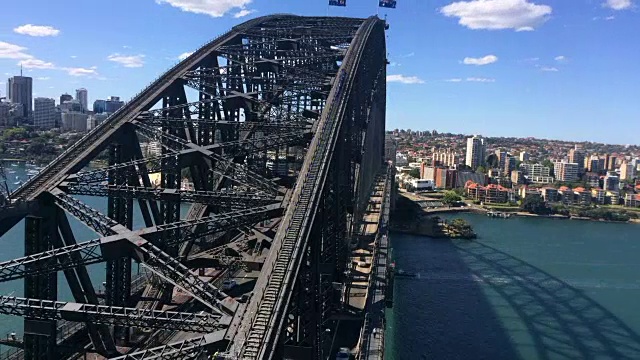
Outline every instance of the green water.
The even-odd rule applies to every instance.
[[[397,234],[392,234],[393,255],[399,268],[420,274],[420,278],[396,278],[394,306],[387,315],[387,359],[640,359],[640,251],[640,225],[527,218],[495,219],[473,214],[444,215],[443,218],[462,217],[472,224],[479,237],[477,241],[449,241]]]

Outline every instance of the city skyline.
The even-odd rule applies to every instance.
[[[14,3],[1,14],[0,71],[0,89],[6,89],[6,78],[18,74],[21,62],[26,75],[34,78],[34,97],[58,98],[60,94],[84,87],[89,89],[89,104],[117,93],[127,100],[186,54],[233,26],[254,16],[283,12],[298,14],[365,17],[378,11],[381,17],[387,15],[390,25],[387,42],[389,47],[387,128],[437,128],[452,132],[482,133],[486,136],[514,136],[630,144],[637,143],[637,134],[640,130],[640,117],[633,90],[639,79],[634,66],[640,47],[629,34],[639,30],[637,1],[595,0],[569,4],[557,0],[451,1],[442,0],[426,3],[408,0],[400,1],[396,10],[377,10],[377,1],[365,2],[348,1],[346,8],[328,8],[324,0],[301,3],[289,0],[274,3],[260,0],[206,2],[202,1],[149,0],[133,3],[114,1],[111,8],[127,7],[127,13],[143,13],[166,26],[153,30],[122,12],[104,12],[99,21],[111,26],[97,26],[92,17],[74,17],[65,10],[67,1],[52,4],[42,1],[31,4]],[[91,4],[73,4],[76,13],[90,12]],[[417,44],[415,34],[433,34]]]

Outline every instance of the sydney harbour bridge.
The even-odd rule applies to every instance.
[[[0,294],[0,314],[24,317],[24,334],[13,340],[20,345],[15,358],[44,360],[73,358],[90,351],[104,358],[131,359],[189,359],[225,356],[230,359],[325,359],[330,356],[339,321],[353,315],[345,304],[345,288],[349,275],[350,253],[360,219],[367,214],[371,191],[387,173],[384,152],[386,77],[385,21],[373,16],[367,19],[273,15],[247,21],[213,40],[170,69],[9,196],[0,210],[0,236],[14,227],[23,227],[25,256],[0,263],[0,282],[21,281],[23,296]],[[94,240],[78,241],[71,222],[80,222],[97,234]],[[104,288],[94,285],[89,266],[106,263]],[[70,290],[74,301],[60,301],[58,287],[64,281]],[[141,144],[160,144],[152,154]],[[256,274],[252,281],[243,282],[240,275]],[[103,207],[90,205],[87,199],[102,201]],[[97,159],[109,159],[101,166],[91,165]]]

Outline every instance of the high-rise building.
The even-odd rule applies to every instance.
[[[579,174],[579,165],[576,163],[570,163],[562,161],[563,162],[556,162],[554,165],[554,171],[557,181],[564,182],[571,182],[575,181],[579,179],[578,172]]]
[[[87,89],[83,88],[81,88],[76,90],[76,100],[78,100],[82,106],[82,111],[84,112],[88,111],[88,93]]]
[[[589,172],[599,173],[600,172],[605,170],[606,163],[606,159],[604,157],[600,157],[596,155],[591,155],[589,159],[587,168]]]
[[[617,161],[617,156],[615,155],[611,155],[609,156],[608,157],[608,161],[606,167],[607,170],[609,171],[613,171],[616,169]]]
[[[516,166],[516,158],[512,156],[506,156],[505,159],[503,168],[503,175],[508,177],[515,168]]]
[[[106,100],[102,100],[98,99],[99,100],[95,100],[93,104],[93,112],[97,114],[105,113],[106,111]]]
[[[106,100],[106,108],[105,112],[112,113],[113,113],[123,106],[124,106],[124,102],[120,101],[120,97],[111,96],[110,99]]]
[[[576,144],[575,148],[570,150],[569,153],[569,163],[575,163],[579,165],[579,175],[583,175],[584,171],[583,165],[585,161],[585,154]]]
[[[610,172],[605,176],[603,186],[604,191],[605,190],[618,191],[619,189],[620,177],[619,177],[614,173]]]
[[[72,101],[73,100],[73,96],[69,94],[65,93],[60,96],[60,99],[59,104],[63,104],[68,101]]]
[[[32,114],[33,106],[32,89],[33,85],[31,77],[17,76],[10,77],[7,82],[7,99],[13,103],[17,103],[22,104],[23,110],[23,116],[28,117]]]
[[[484,140],[480,135],[476,135],[472,137],[467,139],[466,165],[470,167],[474,170],[480,166],[484,164],[486,148],[486,145]]]
[[[34,126],[43,129],[50,129],[56,127],[56,117],[55,100],[51,98],[38,97],[34,99],[34,112],[33,116],[34,120]]]
[[[521,153],[520,151],[519,158],[520,162],[524,162],[529,161],[530,157],[530,154],[524,151],[522,151]]]
[[[77,112],[81,112],[82,114],[82,104],[77,100],[72,100],[70,101],[65,101],[62,105],[61,103],[59,107],[61,111],[66,112],[70,111]]]
[[[625,159],[622,164],[620,168],[620,179],[623,180],[629,181],[634,179],[636,174],[636,167],[635,167],[633,162],[627,162]]]
[[[0,127],[11,127],[16,126],[17,120],[23,116],[23,108],[22,104],[16,104],[9,102],[5,102],[0,99]]]
[[[441,166],[452,167],[458,164],[459,158],[458,154],[456,154],[453,150],[449,149],[438,149],[432,148],[432,157],[434,166]]]
[[[88,127],[88,115],[80,112],[72,111],[67,112],[62,112],[62,127],[63,131],[86,132]]]
[[[520,170],[526,175],[533,177],[549,177],[550,175],[550,168],[546,166],[539,164],[521,164],[520,166]]]

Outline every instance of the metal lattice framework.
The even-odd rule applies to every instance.
[[[92,344],[71,343],[79,350],[88,346],[106,357],[128,359],[159,359],[192,358],[222,350],[232,358],[261,359],[277,358],[324,359],[330,354],[330,334],[341,308],[339,283],[343,282],[352,220],[362,214],[370,188],[383,160],[386,77],[385,23],[376,17],[365,19],[273,15],[249,20],[202,47],[148,86],[124,106],[10,195],[11,202],[0,207],[0,235],[25,218],[25,257],[0,263],[0,282],[24,279],[24,298],[0,296],[0,313],[25,317],[24,359],[59,359],[73,354],[60,349],[55,331],[59,321],[85,323]],[[217,273],[228,277],[243,270],[238,263],[261,271],[246,303],[221,290],[222,275],[203,276],[188,261],[216,261]],[[146,301],[136,301],[131,293],[132,260],[142,264],[154,275],[144,291]],[[106,263],[104,304],[100,303],[85,267],[98,263]],[[67,216],[71,216],[98,234],[95,240],[77,243]],[[57,274],[63,271],[75,302],[57,301]],[[141,342],[130,337],[137,327],[161,329],[158,335]],[[174,287],[189,299],[170,312]],[[98,157],[109,160],[105,167],[89,166]],[[114,343],[133,348],[127,355],[119,353]],[[182,213],[182,204],[190,204],[187,214]],[[191,338],[185,332],[205,333]]]

